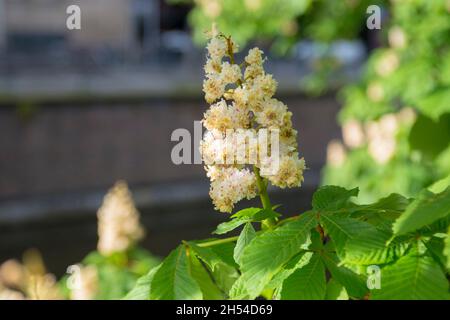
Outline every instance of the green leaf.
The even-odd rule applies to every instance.
[[[446,259],[444,255],[444,248],[445,244],[444,241],[445,239],[437,237],[431,237],[429,240],[423,241],[424,244],[427,249],[430,256],[434,258],[434,260],[438,262],[443,268],[446,268]]]
[[[404,211],[411,201],[403,196],[396,194],[391,194],[388,196],[381,199],[374,203],[365,205],[357,205],[347,209],[351,213],[349,217],[364,221],[374,226],[381,230],[385,230],[387,232],[391,232],[392,228],[392,224]]]
[[[267,231],[253,239],[245,249],[241,257],[241,269],[243,281],[245,285],[250,298],[254,298],[258,296],[271,279],[282,267],[286,263],[297,253],[301,250],[301,245],[307,241],[310,230],[316,226],[317,222],[315,214],[311,212],[300,215],[298,219],[288,223],[274,230]]]
[[[227,264],[222,263],[217,266],[213,273],[213,277],[217,285],[221,290],[223,292],[228,294],[235,283],[238,279],[239,278],[239,274],[235,268]]]
[[[393,226],[393,231],[396,236],[411,232],[431,224],[437,220],[445,217],[450,214],[450,188],[448,188],[440,194],[434,194],[426,190],[422,191],[418,196],[416,200],[409,205],[406,210],[395,222]]]
[[[442,179],[437,181],[430,186],[428,188],[429,191],[434,193],[438,193],[442,192],[450,186],[450,175],[448,175],[448,176]]]
[[[445,149],[449,146],[450,140],[450,115],[445,115],[438,119],[434,120],[422,115],[420,115],[411,129],[409,136],[409,144],[413,150],[417,150],[429,157],[433,158],[440,154]],[[450,107],[450,102],[447,103]]]
[[[150,298],[151,284],[155,274],[159,269],[161,265],[159,265],[150,270],[148,274],[143,276],[137,280],[137,282],[135,286],[124,298],[124,300],[149,300]]]
[[[367,215],[374,212],[379,215],[384,216],[396,216],[404,211],[411,201],[408,199],[398,194],[393,193],[386,197],[382,198],[376,202],[371,204],[356,206],[348,210],[352,212],[352,217],[359,217],[358,212],[367,219]]]
[[[449,285],[445,275],[437,263],[429,255],[420,255],[416,250],[412,250],[409,254],[399,259],[395,264],[387,266],[381,270],[381,289],[376,289],[372,290],[372,298],[380,300],[394,299],[395,300],[431,300],[440,299],[445,300],[450,298],[448,291]]]
[[[446,113],[450,113],[450,88],[444,88],[426,96],[417,102],[417,106],[421,112],[436,120],[442,115]]]
[[[187,255],[185,245],[180,245],[177,249],[173,250],[169,255],[162,263],[160,267],[154,275],[151,285],[150,298],[153,300],[197,300],[202,299],[202,293],[199,286],[192,276]]]
[[[234,251],[234,260],[239,264],[242,253],[246,246],[256,237],[256,233],[251,223],[246,223],[237,241]]]
[[[216,229],[213,233],[219,235],[224,234],[233,230],[246,223],[251,221],[251,219],[247,217],[242,217],[244,218],[236,218],[226,222],[224,222],[218,225]]]
[[[236,218],[251,217],[253,216],[260,211],[264,209],[261,208],[251,207],[250,208],[246,208],[239,211],[232,215],[231,214],[231,218]]]
[[[450,227],[449,227],[446,239],[445,240],[444,254],[447,258],[447,265],[446,265],[448,270],[450,270]]]
[[[280,297],[283,300],[321,300],[325,298],[326,290],[326,285],[325,270],[319,254],[315,254],[311,258],[308,264],[307,264],[301,268],[295,270],[283,283]]]
[[[325,299],[328,300],[348,300],[349,298],[345,288],[339,283],[333,279],[330,279],[327,284],[326,290],[326,294]]]
[[[350,197],[356,197],[358,194],[358,188],[348,190],[344,188],[336,186],[322,186],[314,193],[312,203],[313,209],[318,211],[327,210],[334,210],[343,208],[349,201]]]
[[[324,228],[327,235],[331,236],[331,238],[336,248],[338,255],[343,258],[345,255],[344,251],[344,247],[348,239],[352,239],[358,234],[365,231],[375,229],[375,227],[368,223],[354,219],[345,217],[339,214],[328,213],[324,213],[320,215],[320,221]]]
[[[200,259],[205,263],[206,263],[211,270],[214,271],[217,265],[223,261],[211,248],[198,246],[198,245],[192,242],[188,242],[189,246],[192,250],[198,257]]]
[[[283,269],[274,276],[269,283],[266,288],[277,290],[277,296],[280,290],[281,292],[282,285],[285,280],[297,269],[301,268],[307,264],[308,264],[313,254],[312,252],[303,251],[293,257],[283,268]]]
[[[241,275],[234,283],[229,292],[229,295],[230,299],[235,300],[249,300],[251,299],[246,287],[246,282],[245,284],[246,279]]]
[[[339,260],[336,255],[336,254],[329,252],[324,251],[322,254],[322,259],[326,267],[330,273],[333,279],[344,287],[349,296],[353,298],[362,298],[370,291],[367,287],[366,281],[364,277],[343,266],[338,266]]]
[[[195,255],[190,255],[190,260],[191,272],[192,276],[195,280],[199,286],[202,292],[203,299],[208,300],[223,300],[224,296],[220,290],[217,286],[213,281],[210,275],[208,270],[205,269],[199,260]]]
[[[227,242],[229,243],[224,243],[210,247],[211,250],[226,264],[232,267],[237,268],[238,268],[238,266],[233,257],[234,253],[235,243],[231,242]]]
[[[392,238],[392,233],[380,230],[374,228],[365,230],[359,233],[353,238],[348,240],[345,247],[345,256],[342,262],[346,263],[362,265],[379,264],[383,264],[391,262],[397,259],[405,253],[409,244],[394,240],[387,245],[388,240]]]
[[[249,208],[240,211],[234,215],[236,218],[226,222],[219,224],[216,229],[213,233],[216,234],[224,234],[231,231],[244,224],[250,222],[255,221],[261,221],[270,218],[278,218],[279,214],[270,209]]]

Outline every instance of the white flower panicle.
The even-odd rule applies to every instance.
[[[207,175],[211,181],[210,195],[217,210],[224,212],[231,212],[237,202],[245,198],[249,199],[258,195],[257,179],[266,179],[280,188],[301,186],[305,164],[304,159],[299,157],[297,145],[297,131],[292,128],[292,115],[285,104],[273,97],[277,88],[277,83],[270,74],[266,73],[263,66],[264,61],[263,52],[258,48],[254,48],[249,51],[242,65],[235,63],[233,54],[237,51],[237,46],[232,39],[213,31],[211,40],[207,46],[208,55],[204,70],[206,75],[203,85],[206,100],[212,106],[204,113],[203,124],[207,130],[200,144],[200,150],[206,166]],[[251,140],[264,130],[271,133],[276,132],[278,136],[277,145],[270,138]],[[275,172],[263,169],[273,165],[278,166]],[[246,167],[253,164],[257,170],[256,174]],[[278,148],[275,160],[273,148]],[[243,133],[249,138],[242,138]]]
[[[71,300],[93,300],[97,294],[99,289],[98,275],[96,267],[92,266],[84,266],[78,265],[79,271],[75,279],[75,285],[73,289],[72,287],[71,294]]]
[[[104,255],[109,255],[115,252],[122,252],[127,250],[131,247],[144,236],[144,231],[139,222],[139,214],[133,202],[132,197],[125,181],[119,181],[114,186],[107,194],[104,199],[103,203],[97,213],[98,219],[98,236],[99,234],[98,248],[99,252]]]

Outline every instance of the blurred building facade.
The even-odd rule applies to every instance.
[[[70,47],[99,47],[103,46],[120,47],[126,47],[142,41],[148,41],[151,36],[155,34],[158,28],[159,0],[30,0],[0,0],[0,43],[9,47],[23,46],[26,41],[29,46],[45,43],[50,44],[61,43]],[[65,10],[71,5],[77,5],[81,8],[82,24],[82,31],[68,30],[66,26],[68,15]],[[140,35],[143,39],[137,39]]]
[[[75,70],[97,66],[128,65],[137,63],[157,61],[159,57],[168,58],[173,62],[173,58],[177,59],[186,52],[191,53],[193,47],[186,25],[188,5],[168,5],[165,0],[0,0],[0,72],[13,74],[19,71],[26,71],[51,67],[62,67],[66,70]],[[68,30],[66,23],[71,15],[67,13],[67,8],[72,5],[79,5],[81,12],[81,30]]]

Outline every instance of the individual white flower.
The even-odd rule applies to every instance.
[[[304,179],[303,174],[304,169],[305,171],[305,162],[303,158],[299,159],[297,153],[292,156],[282,156],[279,163],[279,167],[276,174],[271,174],[266,177],[272,184],[279,187],[283,189],[287,187],[289,188],[296,187],[300,187]]]
[[[127,185],[124,181],[119,181],[114,186],[107,194],[104,198],[103,203],[97,213],[98,221],[98,236],[99,234],[98,248],[99,252],[104,255],[109,255],[115,252],[124,252],[130,248],[144,236],[144,231],[139,222],[139,214],[134,204]]]
[[[262,104],[262,108],[260,112],[255,112],[256,120],[259,124],[267,128],[276,127],[282,127],[287,111],[287,106],[283,103],[275,99],[266,99]]]
[[[254,48],[249,50],[249,51],[246,57],[245,58],[245,62],[250,65],[256,64],[257,65],[261,65],[263,62],[262,54],[264,53],[260,49],[256,47]]]
[[[248,65],[245,69],[244,73],[244,77],[246,80],[250,80],[255,78],[264,74],[264,70],[261,64],[251,64],[253,65]]]
[[[227,45],[226,40],[221,37],[213,37],[208,44],[207,47],[208,52],[210,57],[215,60],[220,60],[226,55],[227,51]]]
[[[271,98],[274,94],[275,93],[277,88],[277,84],[276,80],[273,79],[272,75],[266,74],[256,77],[253,82],[253,88],[261,91],[262,98]]]
[[[234,89],[232,97],[238,107],[242,109],[247,107],[246,106],[248,101],[248,92],[244,87],[240,86],[235,89]]]
[[[225,84],[223,80],[219,75],[215,76],[212,76],[204,80],[203,85],[203,90],[205,94],[205,99],[208,103],[212,103],[218,99],[224,94],[225,90]]]
[[[241,79],[242,76],[240,67],[239,66],[235,64],[231,64],[227,61],[222,63],[221,70],[221,76],[223,81],[227,84],[234,83]]]
[[[215,129],[224,132],[228,129],[246,128],[249,124],[249,120],[248,115],[246,109],[240,108],[234,105],[227,105],[226,100],[221,100],[214,104],[205,112],[203,121],[202,122],[205,127],[210,131]]]
[[[207,59],[204,69],[205,73],[209,76],[219,75],[221,71],[221,60],[219,59]]]

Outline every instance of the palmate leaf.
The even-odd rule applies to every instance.
[[[240,281],[245,284],[245,288],[250,299],[257,297],[273,277],[281,268],[287,262],[297,253],[301,250],[301,246],[308,239],[309,231],[317,225],[316,215],[312,212],[303,213],[297,220],[288,223],[274,230],[265,232],[253,239],[245,249],[241,257],[241,276]]]
[[[412,232],[431,224],[439,219],[443,218],[450,215],[450,186],[446,190],[438,194],[434,194],[426,190],[422,191],[417,198],[409,205],[404,213],[397,219],[393,225],[393,231],[396,236]]]
[[[319,254],[314,254],[306,265],[294,271],[283,283],[280,298],[283,300],[321,300],[325,298],[326,290],[326,286],[325,269]]]
[[[416,250],[412,250],[409,254],[405,255],[392,265],[387,266],[381,270],[381,289],[373,289],[371,299],[386,300],[390,299],[399,300],[422,300],[420,299],[432,300],[436,299],[443,300],[450,298],[448,291],[449,285],[445,275],[440,267],[430,256],[419,254]]]
[[[124,297],[124,300],[147,300],[150,298],[151,284],[152,281],[155,274],[159,269],[161,265],[161,264],[157,266],[150,270],[148,274],[143,276],[137,280],[136,284],[132,290]]]
[[[169,255],[162,263],[160,267],[156,272],[151,283],[150,299],[155,300],[197,300],[202,299],[202,293],[199,286],[192,276],[189,263],[187,256],[185,245],[180,245],[177,249],[173,250]]]

